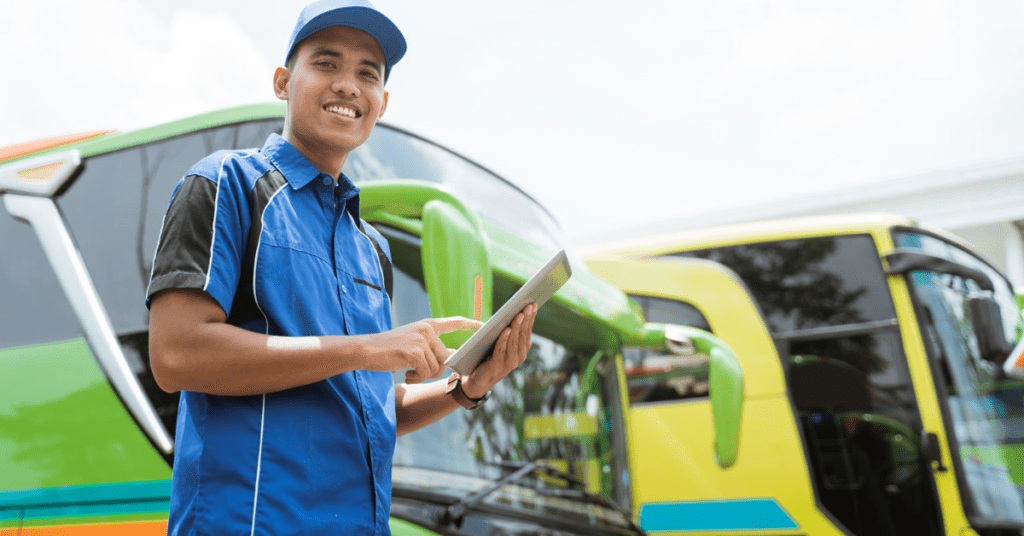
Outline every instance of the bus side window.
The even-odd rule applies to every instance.
[[[624,348],[623,355],[630,404],[636,404],[708,397],[709,356],[702,354],[682,356],[641,348]],[[676,300],[646,296],[631,295],[632,299],[640,305],[648,322],[667,323],[694,327],[711,332],[710,325],[702,313],[692,304]]]

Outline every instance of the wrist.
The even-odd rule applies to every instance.
[[[461,386],[463,391],[468,398],[475,400],[479,399],[485,396],[490,390],[489,388],[482,389],[477,385],[471,382],[467,383],[465,375],[460,378],[461,382]]]
[[[462,377],[454,371],[448,380],[445,394],[452,397],[455,402],[467,409],[471,410],[475,409],[485,402],[489,397],[489,390],[477,396],[470,395],[463,388]],[[474,393],[471,389],[469,393]]]

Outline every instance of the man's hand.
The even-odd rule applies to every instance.
[[[498,382],[525,361],[527,353],[531,346],[531,334],[538,307],[534,304],[530,304],[514,318],[511,324],[503,330],[496,342],[494,351],[490,358],[485,360],[469,375],[462,378],[462,390],[469,398],[474,399],[480,398]]]
[[[454,350],[446,348],[439,338],[441,334],[462,330],[475,331],[483,325],[481,322],[462,317],[450,317],[435,319],[426,319],[396,328],[385,334],[388,335],[387,343],[393,350],[393,362],[387,364],[387,370],[413,369],[406,372],[406,383],[413,384],[440,377],[446,369],[445,362]]]

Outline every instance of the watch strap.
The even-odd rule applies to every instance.
[[[461,384],[461,376],[455,371],[449,378],[446,393],[454,398],[455,401],[465,408],[470,410],[475,409],[485,402],[489,398],[490,390],[481,397],[477,399],[470,399],[463,390]]]

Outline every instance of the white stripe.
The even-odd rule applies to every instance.
[[[257,466],[253,505],[253,511],[251,531],[251,536],[254,536],[259,483],[261,470],[262,450],[264,426],[265,409],[266,403],[266,396],[265,393],[262,397],[262,410],[261,415],[260,438],[259,442]]]
[[[263,211],[260,215],[261,229],[261,233],[256,245],[253,262],[252,287],[252,292],[254,303],[265,321],[265,333],[269,335],[269,320],[267,316],[263,311],[258,302],[258,296],[256,290],[256,285],[258,269],[258,255],[262,242],[262,230],[266,229],[265,215],[269,209],[276,196],[284,190],[288,183],[284,182],[270,197]]]
[[[216,225],[219,206],[219,199],[221,180],[224,174],[225,164],[228,160],[234,157],[249,158],[259,153],[256,151],[252,151],[241,155],[234,153],[230,153],[225,155],[221,162],[218,174],[214,210],[212,230],[213,236],[211,237],[210,256],[206,274],[206,279],[202,290],[206,291],[209,284],[212,270],[212,265],[214,257],[214,246],[216,241],[217,231]]]

